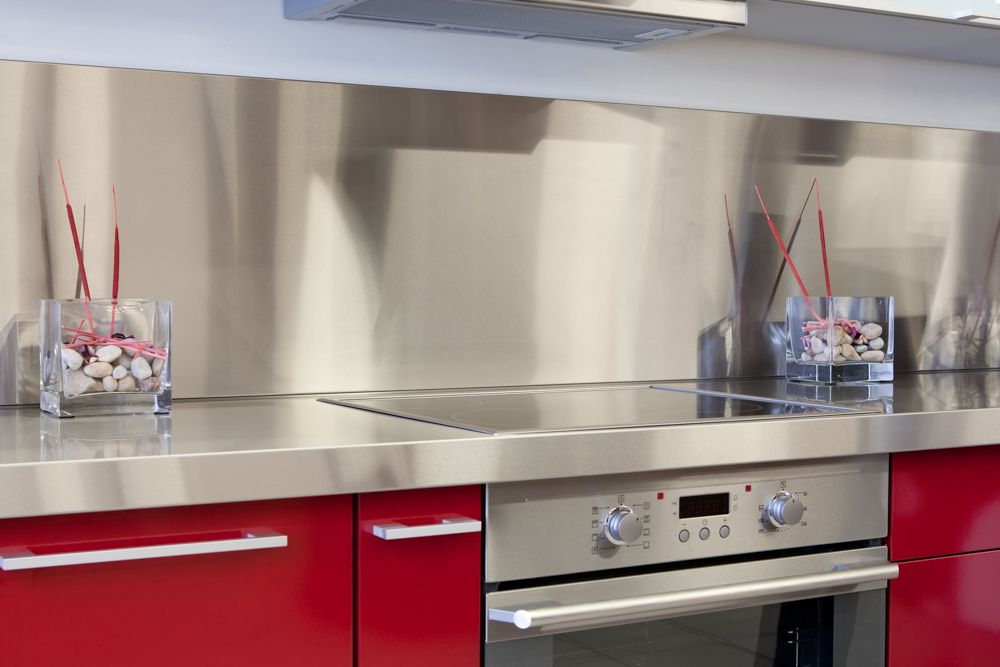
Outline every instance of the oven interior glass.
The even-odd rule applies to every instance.
[[[885,593],[883,589],[864,592],[616,626],[489,644],[485,646],[485,667],[879,667],[884,665],[884,644]]]

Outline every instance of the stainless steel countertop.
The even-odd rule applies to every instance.
[[[891,406],[892,414],[863,414],[574,432],[490,436],[318,402],[315,396],[177,402],[170,417],[54,419],[33,408],[0,409],[0,518],[470,484],[811,459],[1000,443],[1000,371],[904,374],[890,387],[880,386],[882,405]],[[801,387],[776,380],[697,382],[698,387],[747,394],[802,398]],[[834,400],[856,401],[859,397],[848,393]]]

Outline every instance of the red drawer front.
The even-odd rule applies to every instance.
[[[889,584],[888,667],[991,667],[998,664],[998,642],[1000,638],[1000,550],[910,562],[901,564],[899,578]]]
[[[480,662],[481,533],[472,533],[385,541],[371,533],[373,523],[384,523],[412,517],[427,517],[416,521],[429,521],[430,515],[455,514],[481,520],[481,486],[365,494],[360,495],[358,501],[357,572],[357,667],[472,667]]]
[[[994,549],[1000,547],[1000,446],[983,447],[908,453],[893,455],[891,466],[891,519],[888,544],[891,559],[896,561]]]
[[[288,536],[288,547],[0,572],[0,607],[3,611],[3,627],[0,633],[0,664],[87,667],[267,664],[346,666],[352,665],[352,502],[349,496],[5,520],[0,521],[0,551],[27,545],[38,555],[240,537],[240,530],[265,527]]]

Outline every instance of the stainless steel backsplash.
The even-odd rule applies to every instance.
[[[771,309],[766,305],[781,260],[752,192],[757,183],[786,239],[814,177],[820,180],[835,294],[893,294],[897,299],[897,369],[993,367],[1000,365],[1000,348],[993,330],[999,269],[993,266],[1000,211],[1000,134],[529,98],[8,62],[0,64],[0,304],[0,404],[37,401],[37,300],[74,295],[76,269],[56,165],[60,157],[78,219],[86,206],[86,259],[94,296],[110,292],[112,257],[111,184],[120,192],[123,296],[173,299],[176,396],[189,397],[770,375],[781,373],[783,301],[798,288],[786,271]],[[823,288],[814,199],[807,208],[792,254],[815,294]],[[724,196],[728,201],[735,237],[735,272],[728,239]]]

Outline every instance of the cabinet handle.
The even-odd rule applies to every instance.
[[[480,520],[458,515],[446,515],[437,517],[441,520],[436,523],[409,526],[396,522],[380,523],[372,525],[372,533],[377,537],[384,540],[408,539],[424,537],[432,537],[468,533],[477,533],[482,531],[482,524]]]
[[[4,571],[26,570],[31,569],[159,558],[256,550],[286,547],[288,543],[287,536],[268,529],[241,530],[242,536],[235,538],[141,546],[52,553],[37,553],[31,550],[48,551],[39,547],[21,547],[14,549],[0,549],[0,568]]]

